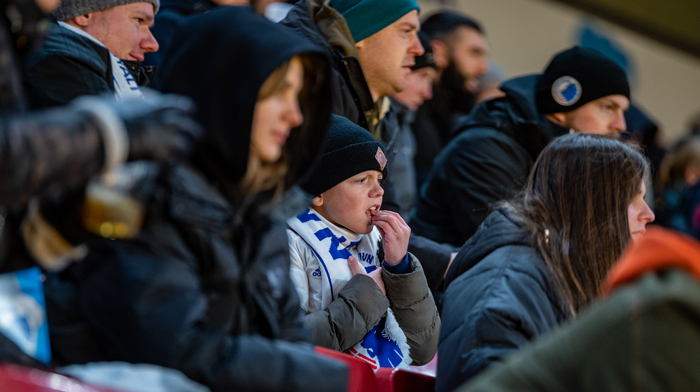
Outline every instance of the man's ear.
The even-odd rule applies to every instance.
[[[433,55],[434,61],[436,65],[440,70],[444,69],[448,66],[449,62],[449,49],[447,45],[443,42],[439,40],[431,40],[430,43],[433,51]]]
[[[362,50],[363,49],[365,44],[364,45],[364,40],[361,41],[357,42],[356,41],[355,45],[358,51]]]
[[[312,201],[312,206],[317,207],[319,207],[323,205],[323,196],[321,193],[321,195],[314,197]]]
[[[73,23],[79,27],[86,27],[89,25],[92,14],[84,14],[75,17],[71,20]]]
[[[566,118],[566,114],[562,112],[558,113],[555,113],[545,114],[545,117],[550,121],[558,125],[565,127],[567,126],[566,123],[567,123]]]

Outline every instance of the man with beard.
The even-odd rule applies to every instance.
[[[423,31],[430,37],[439,79],[433,88],[433,99],[428,101],[418,110],[413,128],[418,148],[415,157],[415,161],[418,190],[425,180],[433,164],[434,159],[449,140],[457,118],[469,114],[475,103],[481,77],[489,71],[487,59],[488,47],[483,30],[478,22],[466,16],[453,12],[445,11],[433,15],[426,19],[422,26]]]

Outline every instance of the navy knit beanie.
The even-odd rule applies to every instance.
[[[539,76],[535,87],[537,110],[542,114],[566,112],[572,111],[592,101],[606,96],[618,94],[630,98],[630,90],[625,71],[611,59],[595,49],[577,46],[557,54],[550,62],[543,74]]]
[[[386,177],[386,157],[378,141],[365,129],[355,124],[343,116],[332,115],[331,120],[326,138],[326,142],[314,172],[305,183],[301,184],[302,188],[316,197],[349,178],[365,171],[374,170],[382,172]]]
[[[359,42],[383,29],[413,10],[420,10],[419,6],[415,0],[330,0],[330,6],[341,13],[346,20],[355,42]]]

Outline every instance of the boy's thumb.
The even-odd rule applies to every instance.
[[[355,257],[351,256],[348,259],[348,265],[353,275],[362,274],[364,273],[364,270],[359,264]]]

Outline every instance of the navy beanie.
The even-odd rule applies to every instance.
[[[365,129],[357,125],[344,117],[332,115],[324,148],[314,171],[307,181],[301,184],[302,188],[316,197],[349,178],[365,171],[374,170],[381,172],[386,176],[386,157],[379,142]]]
[[[606,96],[618,94],[630,98],[630,90],[625,71],[612,60],[597,50],[590,48],[576,46],[554,56],[542,75],[538,77],[535,89],[537,110],[542,114],[566,112],[572,111],[592,101]]]
[[[330,0],[330,6],[342,14],[346,20],[355,42],[359,42],[385,28],[413,10],[420,10],[419,6],[415,0]]]

